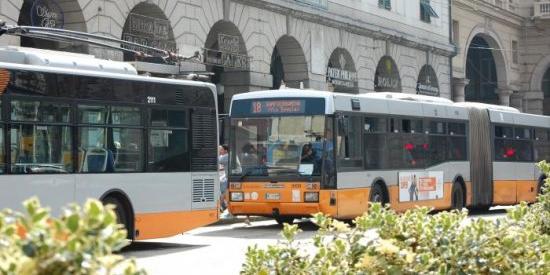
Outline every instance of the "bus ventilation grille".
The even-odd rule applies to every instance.
[[[217,122],[216,115],[213,113],[197,112],[192,114],[192,134],[191,167],[192,171],[217,171],[217,166]]]
[[[215,182],[213,178],[200,177],[202,178],[193,178],[193,203],[215,202]]]
[[[185,95],[183,90],[176,90],[175,95],[175,100],[176,104],[181,104],[179,105],[185,104]]]

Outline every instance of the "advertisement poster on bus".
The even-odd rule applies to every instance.
[[[399,178],[399,201],[402,202],[433,200],[441,199],[443,196],[443,171],[431,171],[429,172],[399,172],[398,176]]]

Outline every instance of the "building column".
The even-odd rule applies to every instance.
[[[544,112],[544,108],[548,106],[544,106],[544,93],[540,90],[535,90],[533,91],[526,91],[522,92],[524,105],[523,106],[523,111],[527,113],[539,114],[543,114]]]
[[[465,88],[469,83],[470,80],[465,78],[453,78],[452,80],[453,90],[452,97],[453,101],[458,102],[464,102],[465,100]]]
[[[510,106],[510,98],[513,93],[513,91],[512,89],[505,87],[507,88],[499,88],[497,92],[499,99],[499,104],[503,106]]]
[[[525,111],[525,104],[523,96],[523,94],[519,92],[514,92],[510,97],[510,106],[515,108],[523,112]]]

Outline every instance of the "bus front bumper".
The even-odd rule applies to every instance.
[[[321,210],[318,203],[289,203],[259,202],[230,202],[229,207],[229,211],[234,215],[253,215],[271,217],[276,215],[283,216],[308,217],[316,213],[321,212]]]

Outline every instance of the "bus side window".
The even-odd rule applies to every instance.
[[[387,154],[386,149],[387,119],[383,118],[370,117],[366,117],[364,123],[364,144],[366,167],[368,169],[382,169],[386,168],[386,163],[385,159]]]
[[[495,153],[494,159],[497,161],[517,161],[517,151],[516,144],[514,144],[514,133],[512,127],[499,126],[497,125],[494,129],[494,133],[495,138],[494,143],[494,155]]]
[[[535,130],[534,153],[534,157],[536,162],[544,160],[550,161],[550,131],[540,128],[536,128]]]
[[[338,122],[337,150],[338,154],[337,165],[345,170],[349,168],[356,170],[357,168],[362,169],[363,167],[362,144],[362,135],[361,130],[363,126],[362,118],[358,116],[346,116],[339,117]]]

